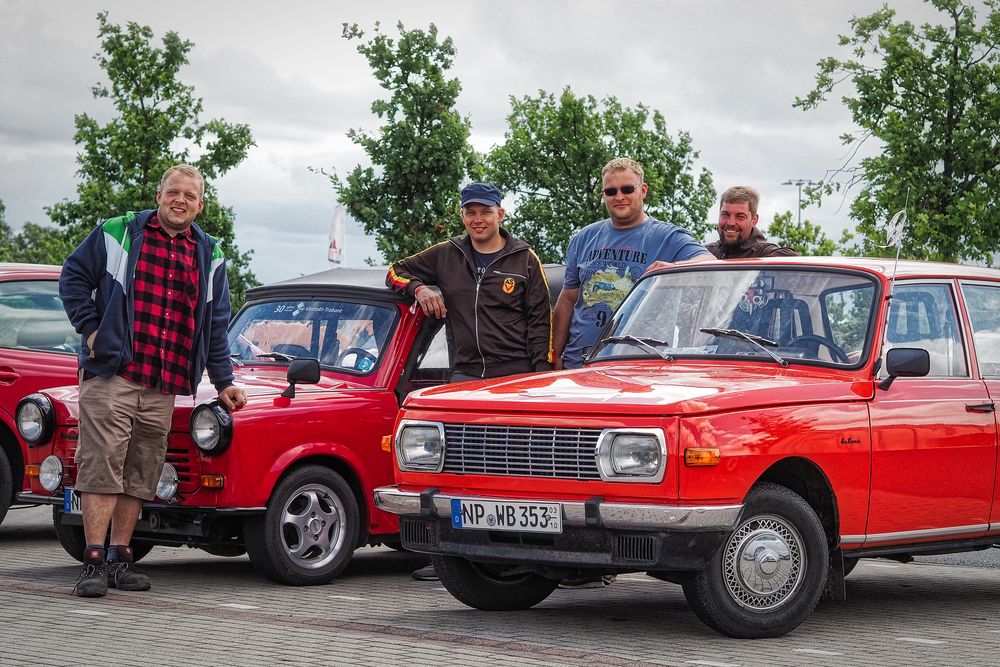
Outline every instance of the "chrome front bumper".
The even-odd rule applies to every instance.
[[[564,501],[553,498],[538,499],[485,497],[466,494],[455,496],[429,492],[419,493],[400,490],[394,487],[379,487],[373,491],[375,505],[386,512],[408,517],[446,518],[451,516],[451,502],[453,498],[459,498],[499,502],[535,502],[558,503],[562,506],[564,526],[601,526],[612,529],[665,531],[703,531],[707,530],[730,531],[734,528],[744,505],[694,506],[645,505],[592,501]]]

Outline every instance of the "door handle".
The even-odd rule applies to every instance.
[[[988,403],[972,404],[966,404],[966,411],[970,412],[987,413],[991,413],[996,411],[996,405],[992,402],[986,402]]]
[[[9,384],[14,382],[20,378],[20,374],[13,370],[0,370],[0,383],[5,383]]]

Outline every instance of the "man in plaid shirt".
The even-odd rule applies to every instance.
[[[217,241],[203,232],[193,221],[203,209],[204,179],[193,166],[179,164],[165,171],[156,196],[158,208],[114,218],[97,227],[65,261],[60,281],[60,293],[71,322],[81,335],[79,411],[80,435],[76,456],[77,474],[76,489],[81,493],[85,538],[84,566],[73,592],[82,597],[103,597],[109,585],[122,590],[149,590],[149,577],[134,566],[129,542],[144,501],[153,501],[164,460],[175,396],[194,394],[205,369],[219,393],[219,401],[232,411],[241,408],[247,400],[244,391],[233,385],[233,375],[226,330],[231,311],[225,261]],[[108,550],[103,546],[110,525],[111,532]]]

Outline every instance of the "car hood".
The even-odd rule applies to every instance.
[[[288,387],[286,366],[246,367],[234,369],[234,384],[245,390],[248,400],[247,408],[262,400],[272,400]],[[78,386],[72,385],[44,390],[56,405],[56,418],[59,423],[78,419]],[[195,406],[215,399],[219,393],[205,375],[193,396],[177,396],[175,402],[175,422],[179,414],[183,415],[179,420],[184,421]],[[352,389],[369,389],[367,385],[333,377],[322,373],[319,382],[312,384],[296,384],[296,395],[302,395],[318,392]]]
[[[753,364],[721,367],[717,364],[664,364],[648,363],[594,365],[581,369],[515,376],[428,388],[411,394],[403,405],[407,408],[467,411],[584,412],[591,414],[623,414],[690,415],[730,410],[804,403],[846,402],[871,399],[874,389],[873,381],[852,373],[825,369]]]

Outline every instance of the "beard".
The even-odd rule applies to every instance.
[[[730,250],[739,249],[746,240],[742,235],[738,235],[734,240],[728,241],[724,235],[720,234],[719,241],[720,247]]]

